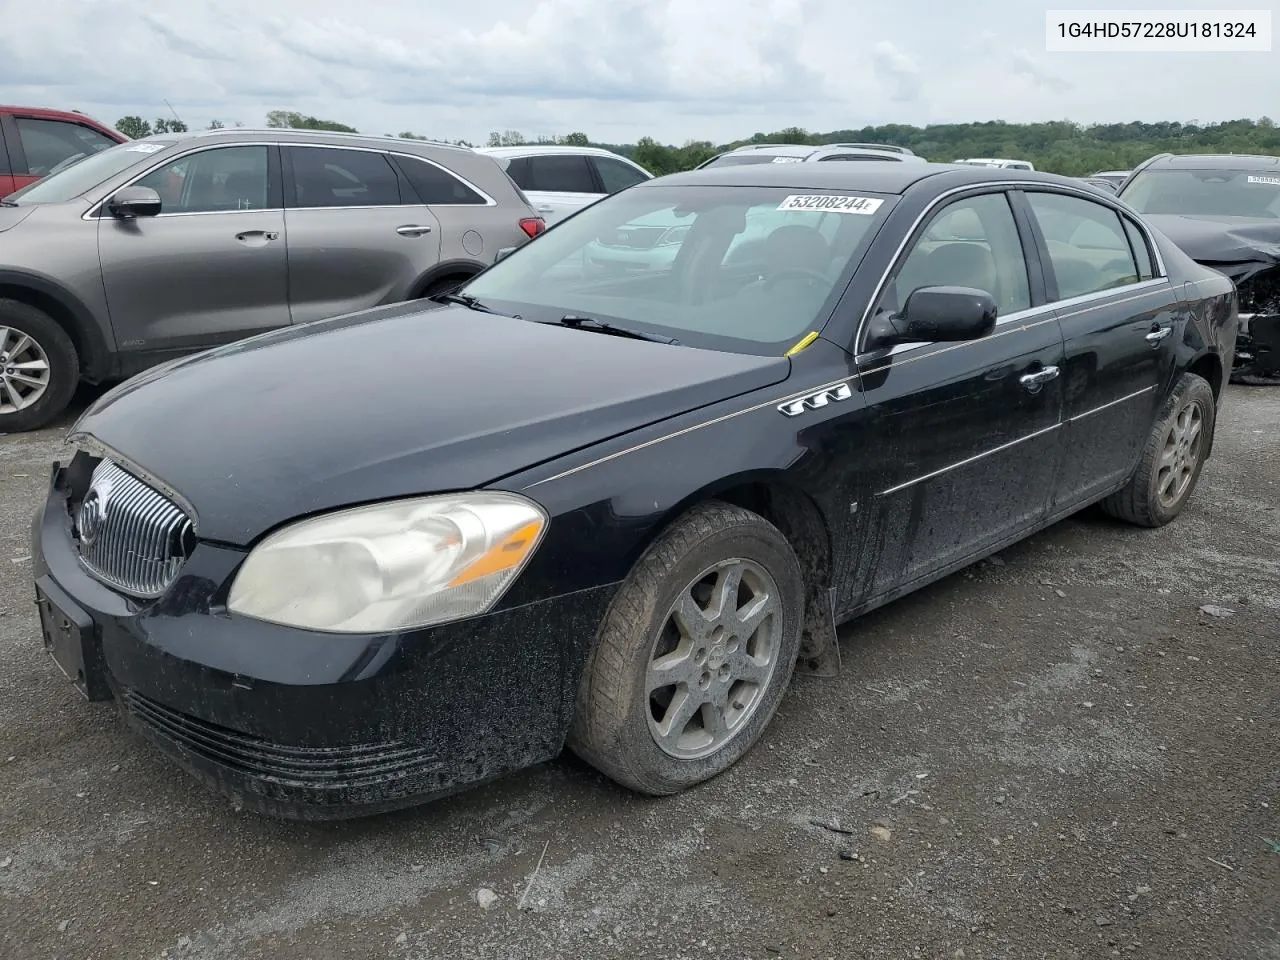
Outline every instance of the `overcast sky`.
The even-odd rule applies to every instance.
[[[823,131],[889,122],[1032,121],[1219,120],[1279,113],[1280,62],[1274,54],[1109,54],[1045,53],[1044,4],[1018,0],[484,0],[445,4],[442,0],[216,0],[11,0],[0,18],[0,102],[82,109],[112,124],[125,114],[167,115],[166,98],[189,125],[204,127],[213,118],[260,127],[268,109],[290,109],[334,119],[375,134],[409,131],[436,137],[482,140],[490,130],[518,129],[528,137],[582,131],[598,142],[630,142],[646,134],[671,143],[693,138],[722,142],[792,125]],[[1092,0],[1095,8],[1158,8],[1167,4]],[[1251,6],[1229,0],[1197,0],[1186,7],[1227,9]]]

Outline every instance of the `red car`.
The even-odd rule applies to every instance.
[[[38,108],[0,105],[0,199],[5,196],[80,158],[103,150],[130,139],[123,134],[81,113]]]

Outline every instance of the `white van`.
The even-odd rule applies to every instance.
[[[1029,162],[1020,160],[999,158],[972,158],[968,159],[958,159],[954,162],[958,164],[1004,168],[1034,171],[1034,166]]]

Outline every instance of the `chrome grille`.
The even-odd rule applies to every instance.
[[[165,496],[105,458],[94,470],[89,487],[76,512],[75,527],[81,561],[88,570],[101,580],[128,593],[143,597],[157,597],[173,582],[186,559],[192,524],[182,509]]]

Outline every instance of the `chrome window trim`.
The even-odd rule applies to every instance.
[[[1132,212],[1109,197],[1091,195],[1070,185],[1020,180],[1002,180],[980,183],[972,183],[946,190],[933,199],[916,217],[899,242],[888,267],[881,276],[859,320],[853,341],[854,353],[866,353],[860,350],[872,312],[882,297],[890,277],[901,263],[905,249],[920,227],[938,208],[959,194],[1020,190],[1024,192],[1056,192],[1093,202],[1111,209],[1119,215],[1129,217],[1147,240],[1158,276],[1129,287],[1167,280],[1167,272],[1163,258],[1148,229]],[[1073,297],[1071,301],[1056,301],[1032,309],[1048,308],[1082,299]],[[1084,295],[1092,298],[1095,294]]]
[[[154,218],[264,213],[274,211],[313,209],[322,210],[384,209],[389,206],[402,207],[495,207],[499,205],[494,198],[464,177],[430,159],[405,151],[344,144],[323,144],[303,142],[253,140],[233,143],[201,143],[171,156],[148,168],[92,203],[80,220],[87,221],[102,219],[102,206],[117,192],[135,184],[162,167],[196,153],[208,150],[231,149],[242,147],[307,147],[317,149],[351,150],[392,155],[425,161],[458,180],[485,200],[484,204],[434,204],[358,205],[305,208],[284,206],[283,197],[280,207],[266,207],[254,210],[214,211],[181,211],[159,214]]]

